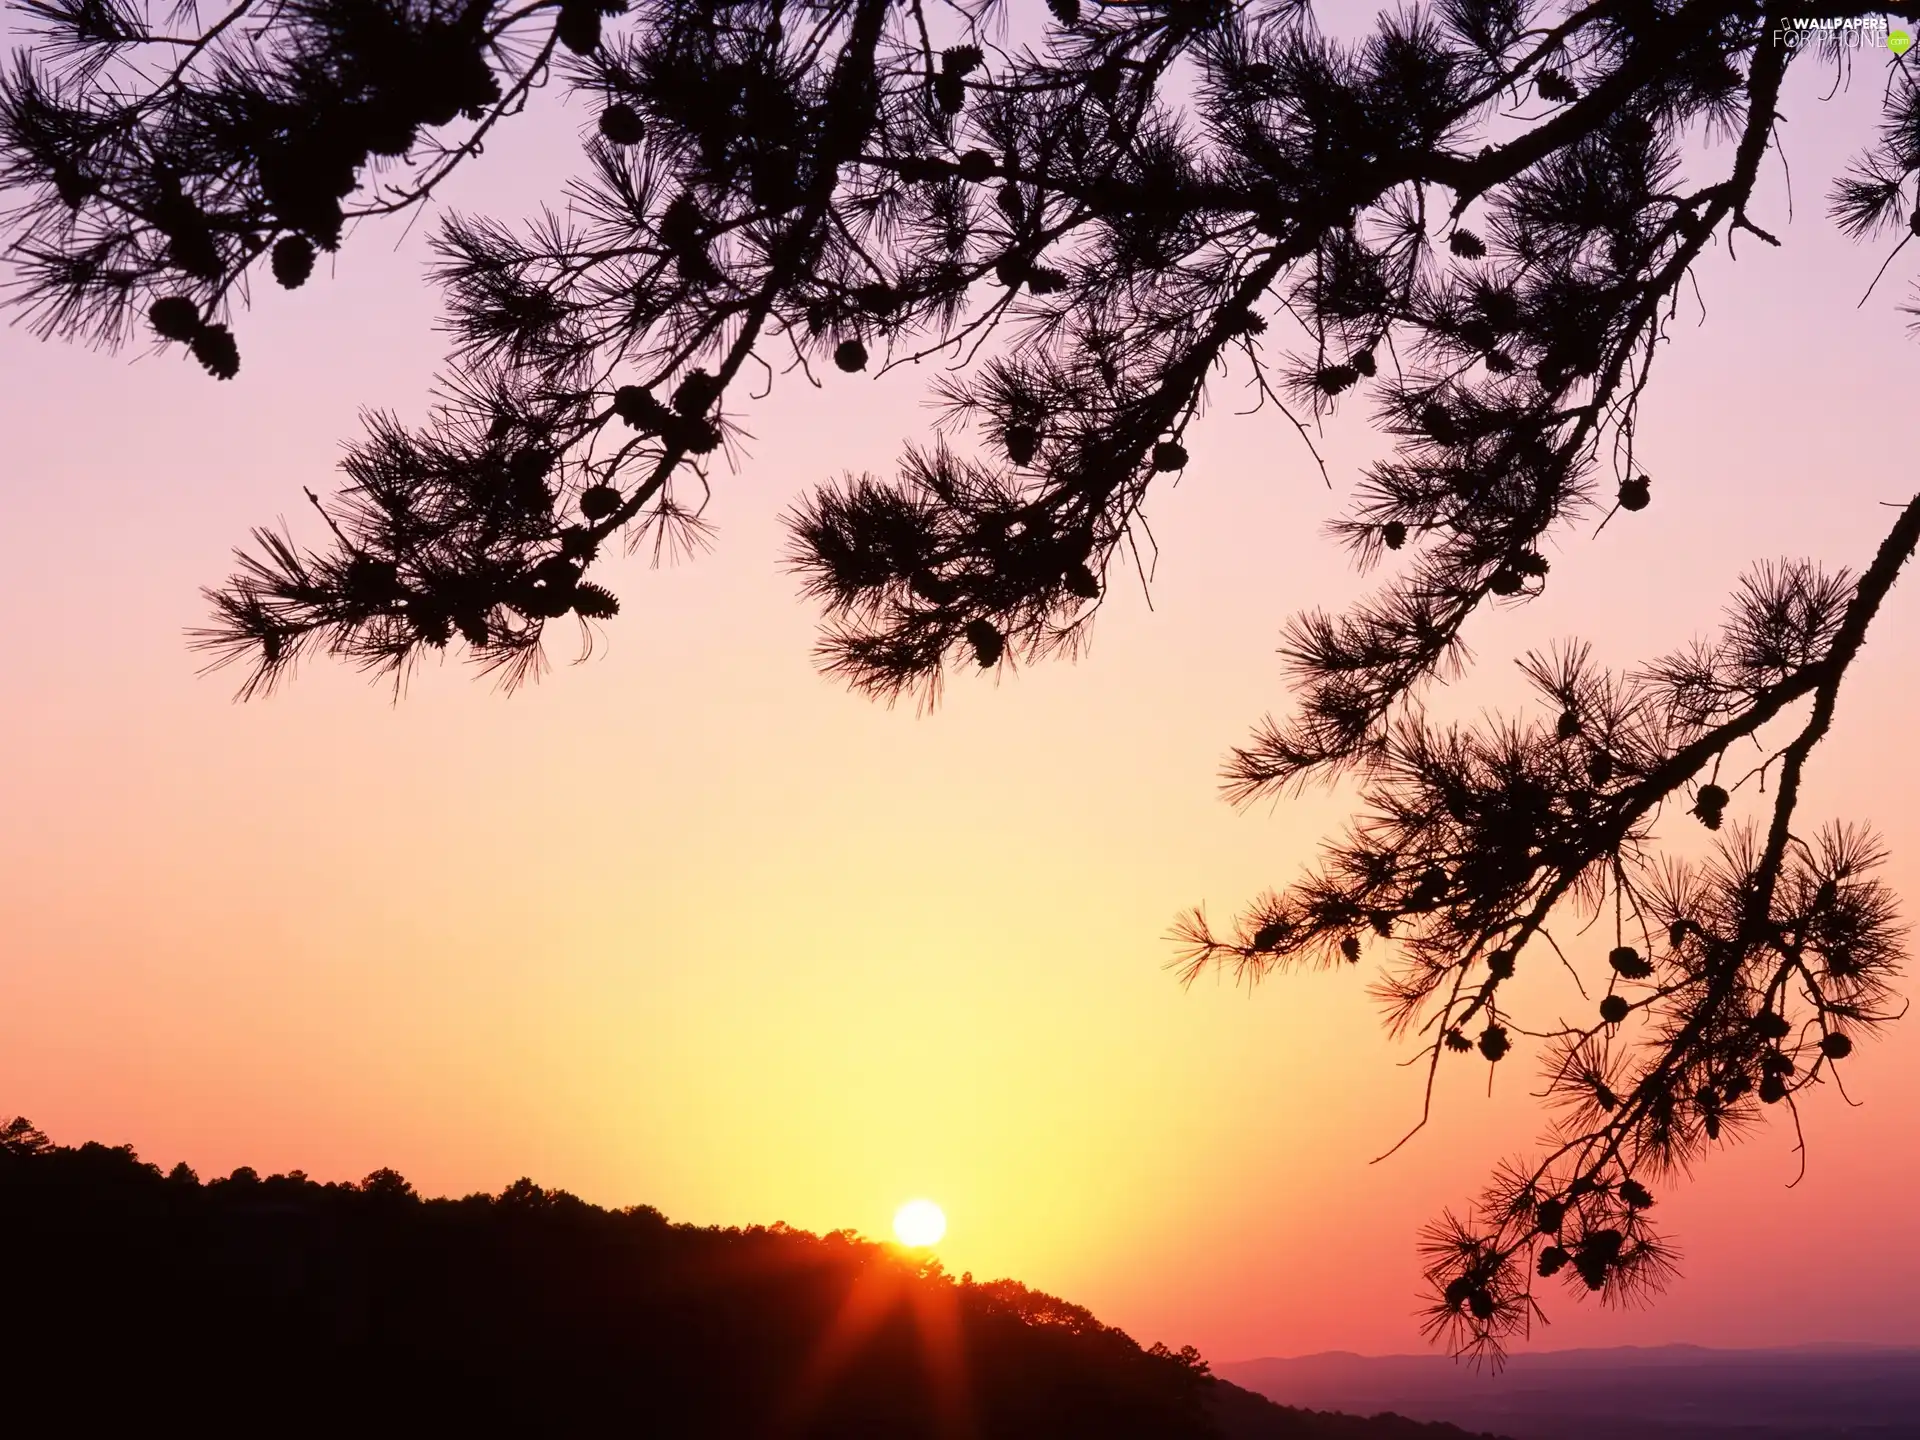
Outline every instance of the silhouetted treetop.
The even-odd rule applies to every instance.
[[[1311,470],[1311,421],[1362,404],[1393,442],[1333,529],[1381,588],[1343,614],[1306,613],[1285,632],[1293,708],[1233,754],[1226,784],[1241,801],[1344,775],[1360,785],[1363,814],[1316,871],[1217,932],[1197,913],[1181,925],[1188,975],[1218,961],[1249,977],[1304,960],[1345,965],[1386,940],[1388,1024],[1421,1039],[1431,1075],[1454,1054],[1494,1063],[1536,1041],[1559,1126],[1545,1158],[1502,1174],[1475,1210],[1430,1235],[1433,1329],[1482,1354],[1527,1328],[1544,1280],[1611,1299],[1643,1292],[1671,1263],[1649,1217],[1655,1186],[1828,1076],[1891,1010],[1900,931],[1864,827],[1795,828],[1802,777],[1874,617],[1920,536],[1917,500],[1857,575],[1789,562],[1752,571],[1715,641],[1626,673],[1605,670],[1577,643],[1527,662],[1540,710],[1465,728],[1434,723],[1423,696],[1464,669],[1468,624],[1484,607],[1524,604],[1550,584],[1547,544],[1580,524],[1645,524],[1662,493],[1637,446],[1637,408],[1705,254],[1781,243],[1751,211],[1794,66],[1847,75],[1872,54],[1883,124],[1831,190],[1832,220],[1858,238],[1920,227],[1920,89],[1911,52],[1852,48],[1839,22],[1920,15],[1920,5],[1766,5],[1753,0],[1456,0],[1390,9],[1352,42],[1324,34],[1304,0],[1014,4],[869,0],[435,6],[402,0],[251,6],[161,20],[120,0],[30,0],[31,42],[0,90],[18,297],[42,332],[115,340],[146,330],[233,375],[235,308],[259,268],[299,285],[322,250],[421,200],[555,74],[597,115],[563,205],[525,226],[449,215],[433,240],[454,343],[439,409],[419,428],[379,414],[351,452],[319,546],[260,530],[198,642],[253,694],[320,652],[402,679],[422,654],[457,648],[514,682],[539,668],[548,625],[574,617],[587,639],[620,608],[592,567],[614,541],[667,551],[699,542],[707,489],[734,462],[745,397],[775,383],[849,388],[855,374],[937,357],[941,426],[887,477],[852,476],[814,491],[792,515],[793,566],[824,613],[823,666],[869,694],[931,702],[945,677],[1077,650],[1117,570],[1141,562],[1147,497],[1192,467],[1190,423],[1223,384],[1251,392]],[[1612,928],[1597,1003],[1523,1027],[1500,986],[1597,914]],[[1657,828],[1689,812],[1724,843],[1703,863],[1662,852]]]
[[[22,1433],[107,1434],[177,1413],[289,1435],[666,1435],[701,1440],[993,1437],[1065,1440],[1094,1435],[1145,1440],[1450,1440],[1454,1427],[1383,1424],[1286,1410],[1212,1379],[1196,1350],[1140,1345],[1079,1307],[1008,1280],[980,1283],[946,1274],[937,1261],[838,1232],[820,1236],[778,1224],[740,1229],[673,1224],[649,1206],[609,1211],[522,1178],[496,1196],[425,1199],[391,1169],[354,1184],[319,1184],[298,1173],[262,1177],[248,1167],[203,1184],[184,1164],[165,1177],[126,1146],[57,1146],[21,1118],[0,1129],[0,1221],[10,1245],[0,1335],[20,1376],[6,1413]]]

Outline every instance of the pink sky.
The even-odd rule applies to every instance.
[[[716,550],[676,569],[618,568],[624,610],[595,658],[508,698],[454,664],[424,673],[400,705],[353,673],[315,667],[270,701],[233,705],[230,678],[198,679],[182,638],[248,527],[284,515],[311,534],[299,486],[322,488],[362,406],[421,419],[439,350],[419,228],[363,232],[329,275],[240,319],[241,377],[219,386],[179,359],[104,355],[1,332],[0,592],[15,621],[0,743],[0,1113],[25,1113],[62,1141],[130,1141],[150,1160],[351,1177],[390,1164],[430,1193],[496,1189],[523,1173],[605,1204],[652,1203],[678,1219],[883,1231],[900,1200],[925,1193],[948,1209],[947,1263],[1066,1294],[1142,1339],[1197,1344],[1210,1356],[1416,1349],[1414,1230],[1536,1133],[1527,1073],[1509,1061],[1489,1102],[1477,1064],[1452,1077],[1438,1123],[1387,1164],[1369,1165],[1417,1113],[1418,1093],[1353,973],[1181,991],[1164,971],[1168,923],[1196,901],[1222,916],[1297,869],[1344,810],[1337,795],[1234,813],[1216,798],[1218,761],[1264,712],[1287,704],[1271,652],[1289,613],[1361,592],[1320,531],[1375,446],[1357,406],[1327,433],[1331,494],[1284,423],[1219,390],[1184,479],[1149,510],[1162,555],[1149,607],[1122,585],[1084,661],[956,684],[931,718],[854,699],[812,670],[813,618],[780,568],[783,509],[842,470],[884,470],[926,423],[920,374],[843,378],[750,407],[751,456],[715,490]],[[1864,309],[1854,305],[1882,255],[1842,242],[1821,218],[1825,179],[1864,135],[1870,79],[1825,110],[1797,101],[1787,127],[1796,213],[1773,166],[1763,216],[1789,243],[1707,269],[1708,326],[1677,325],[1643,420],[1655,504],[1605,531],[1564,534],[1546,599],[1480,625],[1477,706],[1511,697],[1514,652],[1574,632],[1626,665],[1706,631],[1742,567],[1784,554],[1858,566],[1913,483],[1906,255]],[[1790,1134],[1773,1130],[1663,1201],[1686,1277],[1657,1309],[1625,1315],[1556,1301],[1543,1344],[1920,1341],[1920,1251],[1903,1203],[1920,1181],[1920,1029],[1905,1025],[1849,1062],[1855,1110],[1830,1091],[1809,1107],[1810,1172],[1796,1188]],[[1871,820],[1894,846],[1896,884],[1920,898],[1920,787],[1910,750],[1920,586],[1910,577],[1884,611],[1815,768],[1807,815]],[[559,194],[577,113],[540,116],[500,142],[456,198],[509,216]]]

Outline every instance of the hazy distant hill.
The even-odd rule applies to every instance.
[[[1493,1435],[1471,1434],[1451,1424],[1418,1421],[1389,1413],[1366,1416],[1284,1407],[1227,1381],[1216,1379],[1206,1398],[1208,1414],[1217,1427],[1220,1440],[1506,1440]]]
[[[399,1176],[382,1171],[356,1187],[242,1172],[204,1185],[182,1166],[166,1177],[125,1148],[57,1146],[19,1120],[0,1131],[0,1418],[14,1436],[136,1436],[149,1431],[280,1436],[616,1436],[644,1440],[1026,1440],[1462,1440],[1455,1428],[1289,1411],[1208,1376],[1196,1353],[1143,1348],[1081,1308],[1008,1281],[962,1282],[851,1235],[816,1236],[779,1226],[726,1230],[672,1224],[646,1206],[614,1213],[522,1180],[497,1197],[423,1201]]]
[[[1517,1440],[1920,1440],[1920,1350],[1840,1345],[1737,1352],[1673,1346],[1552,1352],[1515,1356],[1499,1375],[1490,1375],[1438,1356],[1364,1357],[1343,1353],[1229,1363],[1214,1367],[1224,1377],[1284,1404],[1368,1413],[1378,1410],[1503,1432]]]

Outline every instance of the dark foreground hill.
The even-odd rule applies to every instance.
[[[1515,1356],[1498,1375],[1431,1356],[1365,1357],[1341,1353],[1241,1362],[1219,1367],[1229,1379],[1286,1404],[1343,1409],[1381,1410],[1489,1429],[1524,1440],[1920,1440],[1920,1349],[1832,1346],[1746,1351],[1667,1346],[1548,1352]]]
[[[1197,1352],[1142,1347],[1080,1308],[1008,1281],[979,1284],[848,1234],[817,1236],[779,1226],[724,1230],[672,1224],[647,1206],[614,1213],[522,1180],[498,1196],[424,1200],[391,1171],[350,1186],[242,1171],[204,1185],[183,1166],[165,1176],[124,1147],[57,1147],[21,1120],[0,1131],[0,1352],[6,1365],[0,1408],[14,1434],[127,1435],[185,1427],[210,1434],[478,1436],[793,1437],[883,1440],[1085,1437],[1094,1440],[1460,1440],[1462,1431],[1384,1417],[1368,1420],[1285,1409],[1210,1377]]]

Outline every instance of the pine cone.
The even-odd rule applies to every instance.
[[[1454,255],[1464,259],[1474,260],[1483,259],[1488,252],[1484,243],[1475,233],[1465,229],[1456,229],[1450,238],[1449,247]]]
[[[684,417],[696,417],[706,415],[720,395],[721,387],[718,379],[703,369],[695,369],[685,376],[673,394],[672,405],[675,412]]]
[[[936,102],[943,113],[950,116],[958,114],[965,107],[966,95],[966,86],[961,74],[945,70],[934,78],[934,88]]]
[[[721,438],[718,428],[706,419],[688,419],[674,427],[672,439],[690,454],[707,454],[718,448]]]
[[[998,629],[985,619],[977,618],[967,623],[964,631],[965,637],[972,648],[977,662],[982,669],[990,669],[999,663],[1004,651],[1004,637]]]
[[[155,301],[148,312],[149,323],[157,334],[166,340],[182,343],[191,342],[203,327],[198,306],[189,298],[182,296],[168,296]]]
[[[1578,98],[1578,91],[1574,84],[1564,76],[1556,72],[1547,71],[1540,74],[1536,81],[1536,89],[1542,99],[1552,103],[1568,103]]]
[[[302,236],[289,235],[276,242],[271,254],[272,271],[278,283],[286,289],[300,288],[310,276],[315,262],[315,253],[312,244]]]
[[[202,327],[193,337],[190,343],[193,355],[211,375],[218,379],[225,380],[233,378],[239,369],[239,356],[236,341],[228,327],[222,324],[213,324]]]
[[[996,173],[997,167],[993,156],[987,151],[975,148],[964,153],[958,163],[957,170],[960,178],[971,183],[983,183]]]
[[[1315,381],[1317,389],[1330,396],[1338,395],[1358,381],[1360,371],[1350,365],[1333,365],[1321,368],[1316,374]]]
[[[1702,785],[1698,790],[1692,812],[1709,829],[1718,830],[1721,826],[1725,809],[1730,799],[1728,792],[1716,784]]]
[[[620,607],[617,597],[600,585],[590,582],[580,582],[574,588],[572,595],[572,607],[575,613],[589,619],[610,619],[617,615]]]
[[[615,413],[630,426],[645,433],[659,433],[664,424],[672,419],[672,413],[644,387],[628,385],[619,387],[614,393],[613,406]]]
[[[601,12],[593,0],[563,0],[559,13],[556,33],[561,43],[575,54],[589,55],[599,48],[601,34]]]
[[[1627,979],[1645,979],[1653,973],[1652,963],[1640,954],[1635,947],[1623,945],[1611,950],[1608,962],[1618,974]]]
[[[602,135],[608,142],[622,147],[636,145],[644,138],[644,127],[640,115],[632,106],[624,102],[615,102],[602,111],[599,120],[599,128]]]

